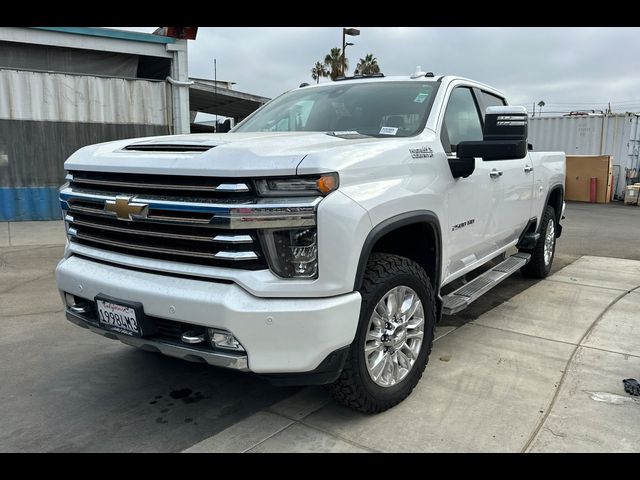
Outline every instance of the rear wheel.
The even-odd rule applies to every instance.
[[[363,300],[357,333],[341,375],[329,388],[334,398],[347,406],[366,413],[378,413],[393,407],[409,395],[420,379],[428,360],[432,345],[435,325],[435,300],[433,288],[425,271],[416,263],[404,257],[395,255],[374,253],[369,260],[360,292]]]
[[[551,270],[553,259],[555,254],[556,238],[556,217],[554,208],[548,205],[545,209],[543,213],[540,231],[540,236],[531,254],[531,258],[528,264],[521,268],[522,274],[528,277],[535,278],[546,278]]]

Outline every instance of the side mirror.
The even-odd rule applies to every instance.
[[[526,108],[517,106],[494,106],[487,108],[483,136],[483,141],[469,141],[458,144],[456,153],[459,158],[466,157],[482,157],[484,161],[523,158],[527,155],[528,120]]]

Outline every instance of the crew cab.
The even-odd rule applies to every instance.
[[[163,136],[121,140],[83,147],[66,160],[67,182],[59,191],[69,241],[55,274],[69,321],[100,334],[136,347],[192,361],[259,374],[278,384],[326,384],[337,401],[369,414],[386,410],[406,398],[421,378],[431,350],[435,326],[442,316],[456,313],[514,272],[542,279],[550,272],[564,208],[565,155],[561,152],[535,152],[527,142],[527,114],[525,108],[509,106],[502,92],[479,82],[455,76],[436,76],[418,69],[411,76],[360,76],[291,90],[265,104],[228,133]],[[444,288],[482,267],[485,272],[451,292]]]

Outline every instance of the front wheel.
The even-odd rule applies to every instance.
[[[546,278],[551,270],[553,259],[555,254],[556,240],[556,217],[554,208],[547,205],[543,213],[540,231],[540,236],[531,254],[531,258],[528,264],[522,267],[521,271],[524,276],[535,278]]]
[[[378,413],[393,407],[409,395],[420,379],[426,366],[433,342],[435,322],[435,299],[433,287],[425,271],[416,263],[404,257],[388,254],[373,253],[369,259],[361,291],[362,305],[358,329],[343,370],[340,377],[328,387],[334,398],[347,406],[366,413]]]

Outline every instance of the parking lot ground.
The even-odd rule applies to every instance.
[[[640,330],[636,313],[640,300],[640,261],[616,260],[613,265],[620,274],[620,282],[608,281],[606,286],[592,286],[593,271],[611,271],[611,258],[586,256],[516,295],[478,318],[452,330],[437,340],[423,378],[409,398],[389,411],[373,416],[364,415],[331,402],[320,389],[307,389],[248,418],[226,430],[190,448],[187,452],[230,451],[264,452],[374,451],[391,452],[509,452],[544,451],[640,452],[640,398],[629,397],[623,390],[621,379],[640,375]],[[629,285],[627,277],[636,277],[636,286]]]
[[[581,202],[567,202],[565,218],[562,222],[563,228],[563,233],[559,243],[559,251],[564,254],[575,255],[588,255],[606,257],[611,257],[640,260],[640,206],[625,205],[621,202],[613,202],[606,204],[593,204]]]
[[[377,416],[362,415],[335,404],[322,387],[278,388],[255,376],[208,367],[137,350],[76,327],[65,320],[52,273],[62,255],[64,236],[62,222],[0,223],[0,385],[0,400],[6,413],[0,416],[0,451],[554,451],[640,451],[640,400],[623,393],[622,378],[640,377],[640,329],[636,321],[640,292],[627,293],[640,282],[640,262],[622,259],[640,260],[639,242],[626,241],[640,232],[640,208],[568,203],[563,235],[558,241],[552,276],[540,282],[515,274],[459,314],[444,318],[436,330],[437,340],[423,379],[405,402]]]
[[[61,222],[26,222],[17,229],[11,223],[11,232],[20,234],[11,241],[23,245],[0,248],[0,392],[3,413],[0,417],[0,451],[58,452],[71,451],[148,451],[171,452],[179,451],[296,392],[298,388],[277,388],[259,377],[187,362],[132,348],[77,327],[65,319],[60,297],[55,287],[54,269],[63,254],[64,228]],[[23,239],[22,232],[31,228],[35,234]],[[34,246],[35,238],[53,244]]]

